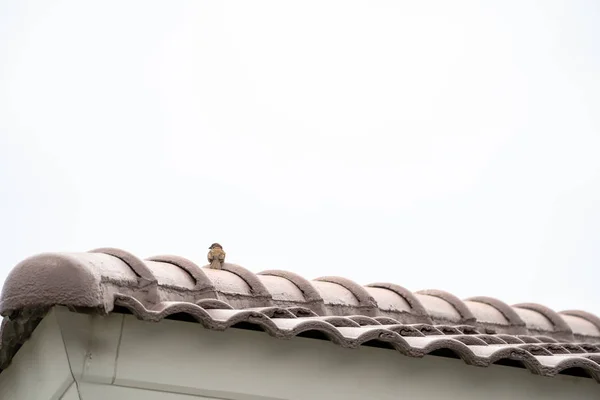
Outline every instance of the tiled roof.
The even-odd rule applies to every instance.
[[[4,317],[0,334],[0,369],[6,368],[19,347],[28,337],[50,307],[57,305],[67,306],[73,311],[105,314],[117,311],[132,313],[140,319],[154,321],[170,318],[197,321],[207,329],[222,330],[232,327],[260,329],[277,338],[306,337],[324,338],[344,347],[353,348],[363,345],[390,348],[410,357],[421,357],[429,354],[456,357],[471,365],[482,366],[500,364],[526,368],[536,374],[551,376],[559,373],[591,377],[600,383],[600,318],[584,311],[563,311],[558,313],[539,304],[527,303],[510,306],[495,298],[477,297],[461,300],[449,293],[438,290],[411,291],[392,283],[375,283],[364,286],[342,277],[323,277],[310,281],[292,272],[271,270],[255,274],[238,265],[225,263],[222,270],[200,267],[189,260],[175,256],[158,256],[142,260],[127,252],[116,249],[98,249],[85,253],[48,253],[26,259],[11,271],[4,285],[0,301],[0,312]]]

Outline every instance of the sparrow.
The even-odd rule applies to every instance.
[[[209,268],[214,269],[221,269],[225,259],[226,254],[221,245],[217,243],[213,243],[209,248],[209,252],[208,253],[207,258],[210,264]]]

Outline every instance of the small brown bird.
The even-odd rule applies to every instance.
[[[221,269],[225,259],[226,254],[222,247],[219,243],[214,243],[209,247],[209,251],[207,257],[210,264],[209,268],[214,269]]]

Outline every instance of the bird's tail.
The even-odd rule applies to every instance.
[[[219,260],[215,259],[211,262],[210,267],[212,269],[221,269],[221,264]]]

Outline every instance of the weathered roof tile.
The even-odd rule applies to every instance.
[[[341,346],[352,348],[364,345],[376,345],[394,349],[405,355],[419,358],[428,354],[452,354],[471,365],[483,366],[520,363],[534,373],[548,376],[580,370],[600,382],[600,318],[583,310],[557,313],[541,305],[530,303],[511,306],[490,297],[474,297],[463,301],[449,293],[437,290],[427,290],[413,293],[396,284],[380,283],[363,286],[345,278],[325,277],[310,281],[291,272],[275,270],[255,274],[240,266],[226,263],[221,271],[200,267],[191,261],[178,256],[156,256],[144,261],[119,249],[97,249],[92,252],[44,254],[26,259],[11,271],[4,285],[0,299],[0,313],[5,316],[0,333],[0,368],[6,368],[20,343],[27,338],[49,308],[56,305],[64,305],[76,310],[82,308],[102,313],[126,310],[143,320],[154,321],[170,318],[192,319],[209,329],[221,330],[233,327],[256,326],[275,337],[290,338],[295,336],[324,337]]]
[[[575,338],[583,341],[587,338],[591,338],[600,337],[600,318],[590,313],[579,310],[569,310],[558,313],[571,329]]]

